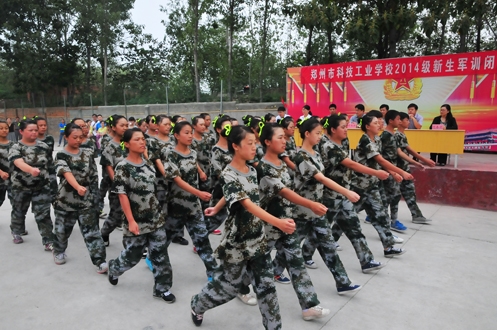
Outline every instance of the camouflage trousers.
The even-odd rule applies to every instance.
[[[354,204],[356,212],[359,212],[363,209],[365,209],[371,220],[372,225],[378,233],[384,248],[388,248],[394,246],[394,239],[390,229],[390,222],[388,218],[386,207],[384,206],[379,186],[375,186],[366,191],[360,190],[355,190],[360,196],[360,200]]]
[[[0,207],[2,206],[5,200],[5,199],[7,195],[9,199],[11,199],[11,195],[9,187],[5,184],[6,185],[0,185]]]
[[[390,210],[391,220],[396,221],[398,218],[398,207],[391,209],[391,205],[398,205],[401,199],[401,195],[400,184],[394,180],[392,176],[389,176],[389,178],[383,181],[383,193],[382,198],[387,211],[388,216],[388,209],[390,206]]]
[[[299,242],[299,235],[295,232],[290,235],[285,234],[272,226],[266,226],[266,234],[269,254],[275,247],[277,252],[272,264],[275,277],[282,274],[284,269],[287,269],[292,281],[293,288],[296,294],[302,310],[311,308],[320,304],[315,291],[313,284],[305,266]]]
[[[351,282],[336,251],[335,242],[332,235],[330,226],[325,216],[311,219],[294,219],[299,237],[299,244],[307,237],[315,242],[316,242],[316,247],[326,265],[331,272],[336,282],[336,287],[342,287],[350,285]]]
[[[199,294],[193,296],[191,302],[191,308],[196,313],[203,314],[208,310],[229,302],[236,297],[242,287],[246,287],[251,283],[256,294],[260,311],[265,329],[281,329],[282,325],[276,290],[271,272],[271,258],[269,254],[247,260],[239,263],[229,263],[221,260],[221,272],[217,273],[213,280],[205,285]]]
[[[105,201],[105,197],[109,191],[112,185],[112,181],[107,173],[105,169],[103,169],[102,176],[102,178],[100,182],[99,189],[100,194],[99,197],[99,211],[103,210],[104,208]],[[109,202],[110,200],[110,194],[109,196]]]
[[[98,266],[106,260],[106,252],[104,244],[98,225],[98,218],[95,210],[91,209],[75,211],[65,211],[55,209],[55,214],[54,233],[57,239],[54,242],[53,247],[55,253],[61,253],[65,252],[68,246],[68,240],[73,230],[75,223],[78,222],[79,227],[89,253],[91,260],[94,265]]]
[[[197,214],[197,215],[184,218],[177,218],[169,216],[167,217],[165,226],[167,234],[167,245],[168,247],[173,238],[177,237],[178,231],[185,227],[189,234],[196,249],[197,253],[203,262],[206,268],[206,273],[208,277],[213,277],[214,273],[218,268],[217,262],[213,255],[213,251],[208,236],[209,235],[204,218],[202,214]]]
[[[42,243],[46,244],[54,242],[53,225],[50,214],[50,209],[52,198],[51,191],[49,186],[44,186],[39,190],[21,190],[13,189],[12,192],[11,231],[15,234],[21,234],[25,232],[25,222],[26,214],[31,203],[32,210],[40,233],[42,237]]]
[[[158,189],[157,192],[157,196],[159,203],[160,208],[161,206],[161,211],[165,219],[167,219],[168,215],[168,204],[167,200],[168,196],[168,190],[162,189]],[[184,236],[184,228],[182,227],[176,229],[178,230],[174,233],[170,232],[167,236],[179,237],[183,238]]]
[[[109,194],[109,198],[110,210],[107,218],[102,226],[101,231],[101,235],[107,237],[112,233],[117,226],[121,226],[123,222],[124,218],[124,214],[120,203],[118,194]]]
[[[335,200],[324,199],[324,205],[328,208],[327,217],[329,224],[333,224],[332,231],[333,238],[337,243],[343,232],[347,236],[355,250],[356,254],[361,266],[366,264],[375,258],[374,257],[362,232],[359,219],[352,203],[347,199],[333,199]],[[303,245],[302,251],[305,261],[311,260],[316,248],[316,242],[308,238]]]
[[[168,253],[166,241],[167,241],[165,227],[163,226],[155,231],[137,236],[123,236],[123,245],[125,249],[122,251],[118,258],[109,261],[109,275],[120,277],[125,272],[134,267],[141,260],[144,249],[148,247],[148,257],[152,264],[153,268],[153,273],[155,281],[154,287],[154,291],[158,293],[169,291],[172,286],[173,275]]]
[[[403,180],[400,184],[400,190],[401,194],[405,201],[411,213],[412,218],[422,217],[423,215],[417,204],[416,197],[415,186],[413,180]],[[391,213],[394,214],[398,214],[398,206],[399,202],[392,201],[390,205]]]

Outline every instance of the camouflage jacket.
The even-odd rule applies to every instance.
[[[305,150],[301,149],[297,153],[295,157],[296,172],[295,175],[295,191],[303,197],[316,202],[322,202],[324,185],[316,180],[314,177],[316,174],[321,173],[324,169],[319,153],[312,155]],[[293,216],[297,219],[311,219],[317,217],[311,210],[305,207],[297,205]]]
[[[138,165],[130,162],[126,159],[118,163],[115,169],[115,175],[111,191],[111,193],[126,195],[129,200],[131,209],[134,219],[139,227],[140,235],[154,231],[165,224],[165,220],[161,215],[155,187],[155,170],[150,161],[143,160],[142,164]],[[128,221],[123,221],[123,236],[135,236],[129,230],[129,226]]]
[[[381,168],[374,158],[376,156],[381,154],[381,141],[379,137],[375,136],[374,142],[369,138],[367,134],[363,134],[359,141],[358,145],[354,153],[355,161],[363,165],[371,168],[376,170],[380,170]],[[372,187],[379,184],[379,180],[377,177],[362,173],[356,172],[353,178],[352,184],[356,190],[365,191],[369,190]]]
[[[264,225],[263,221],[253,215],[244,208],[239,202],[245,199],[249,199],[255,204],[259,205],[259,193],[256,170],[252,166],[248,166],[249,173],[241,173],[229,165],[222,171],[221,178],[222,188],[229,214],[225,224],[225,231],[219,246],[216,250],[216,254],[218,258],[226,262],[233,263],[237,263],[264,255],[267,251],[267,245],[264,232]]]
[[[409,146],[407,138],[404,133],[401,132],[396,130],[395,137],[397,141],[397,146],[408,156],[408,152],[407,147]],[[405,171],[410,172],[410,163],[400,157],[398,157],[396,166],[400,168]]]
[[[55,166],[53,158],[54,147],[55,143],[53,136],[49,135],[46,135],[44,139],[36,139],[39,141],[44,143],[49,146],[48,161],[48,168],[49,174],[55,174]]]
[[[97,145],[93,136],[89,137],[88,137],[86,141],[80,145],[81,150],[82,149],[86,149],[90,150],[93,154],[93,158],[97,158],[98,156],[98,150]]]
[[[55,163],[57,176],[60,178],[54,208],[59,210],[68,211],[76,211],[90,209],[98,205],[99,196],[98,183],[98,173],[93,156],[93,152],[89,149],[80,149],[78,154],[71,154],[64,150],[57,153]],[[87,188],[87,194],[81,197],[77,192],[67,181],[64,177],[64,173],[72,173],[79,185]]]
[[[193,187],[197,189],[199,188],[199,184],[197,164],[197,156],[195,150],[190,150],[190,153],[186,155],[181,153],[174,149],[170,149],[167,155],[166,173],[167,179],[172,180],[177,177],[179,177]],[[182,219],[192,217],[196,217],[198,218],[202,216],[202,210],[199,198],[196,196],[187,192],[179,187],[176,183],[172,182],[170,188],[168,199],[168,215],[174,218]]]
[[[385,130],[386,131],[383,131],[380,137],[381,141],[381,153],[383,158],[395,165],[397,164],[398,157],[397,148],[398,150],[397,138],[391,133]]]
[[[5,144],[1,144],[0,142],[0,170],[10,174],[9,155],[9,151],[13,144],[15,144],[11,141],[9,141]],[[0,180],[0,186],[4,186],[8,185],[10,179],[4,180],[1,177]]]
[[[191,149],[196,151],[197,155],[197,160],[199,165],[206,175],[210,176],[211,158],[211,153],[212,147],[209,143],[206,136],[204,135],[201,141],[193,138],[192,143],[190,147]]]
[[[320,145],[320,154],[323,161],[324,168],[324,175],[334,181],[338,184],[348,189],[350,189],[352,170],[340,163],[348,157],[348,150],[342,145],[338,145],[330,139],[327,135],[323,135]],[[342,199],[346,197],[330,189],[325,187],[324,194],[324,199]]]
[[[211,187],[212,195],[211,206],[216,205],[219,200],[223,197],[222,186],[220,179],[221,174],[224,169],[232,160],[232,156],[227,149],[223,149],[217,145],[212,148],[211,159]]]
[[[27,190],[39,190],[44,186],[49,185],[49,177],[48,166],[50,149],[48,145],[37,140],[34,146],[28,146],[21,142],[14,143],[9,151],[9,161],[12,166],[11,179],[12,189]],[[22,158],[25,163],[40,170],[40,174],[35,177],[28,173],[21,171],[18,167],[14,165],[14,160]]]
[[[122,149],[121,145],[113,140],[110,140],[105,146],[101,154],[100,164],[104,167],[105,172],[105,166],[110,166],[115,169],[118,163],[125,159],[127,156],[127,151]]]

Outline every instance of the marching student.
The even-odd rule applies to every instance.
[[[74,118],[71,122],[81,127],[83,135],[81,144],[80,144],[79,148],[83,149],[87,149],[91,151],[93,154],[93,158],[97,158],[99,152],[94,136],[89,136],[89,131],[87,123],[81,118]],[[96,204],[95,207],[98,207],[98,204]],[[97,178],[98,180],[98,176],[97,174]]]
[[[256,155],[253,160],[251,160],[247,163],[255,167],[257,167],[259,161],[264,155],[264,151],[261,143],[259,138],[261,131],[264,126],[264,121],[261,119],[256,117],[250,116],[246,116],[244,120],[245,125],[251,129],[254,134],[256,138],[256,147],[257,145]]]
[[[10,188],[10,176],[9,151],[14,143],[8,139],[9,130],[9,126],[6,120],[0,119],[0,207],[2,206],[8,191]]]
[[[52,203],[55,198],[57,191],[57,182],[53,157],[53,154],[55,143],[53,136],[46,134],[48,128],[46,119],[41,117],[36,116],[33,119],[36,123],[38,127],[38,140],[48,145],[50,149],[48,155],[48,167],[50,182],[50,186],[52,197]]]
[[[190,149],[193,137],[193,127],[189,122],[183,121],[176,124],[174,128],[174,136],[177,143],[175,148],[169,149],[167,153],[166,176],[171,182],[168,201],[168,215],[166,222],[167,239],[168,245],[177,234],[185,226],[194,244],[194,250],[204,262],[208,279],[212,278],[213,274],[217,269],[217,263],[214,257],[208,236],[209,235],[199,199],[206,201],[210,200],[211,193],[199,190],[198,177],[198,168],[196,151]]]
[[[110,131],[112,131],[113,137],[103,148],[100,163],[107,173],[112,183],[114,179],[115,166],[127,156],[127,151],[121,147],[121,141],[124,133],[128,128],[128,123],[126,118],[120,115],[116,115],[109,117]],[[101,231],[102,237],[106,246],[109,246],[109,235],[117,226],[121,227],[123,222],[123,210],[120,203],[117,194],[109,194],[109,202],[110,210],[107,218],[102,226]]]
[[[301,196],[315,202],[322,202],[325,187],[333,190],[343,195],[352,202],[359,200],[359,196],[354,192],[343,187],[326,177],[322,173],[324,169],[319,153],[316,152],[314,148],[320,142],[323,127],[317,119],[313,118],[304,121],[299,129],[301,137],[303,140],[302,148],[298,151],[295,157],[295,162],[297,169],[295,175],[295,192]],[[318,216],[312,211],[305,207],[297,205],[294,214],[300,242],[308,237],[315,242],[320,255],[335,279],[337,291],[340,295],[347,293],[356,291],[361,289],[361,285],[352,285],[348,276],[336,251],[336,244],[333,238],[330,226],[327,220],[324,216]]]
[[[113,183],[110,195],[117,195],[126,220],[123,226],[123,243],[124,249],[118,258],[109,260],[108,280],[113,285],[117,285],[119,277],[134,266],[141,260],[144,249],[148,248],[148,257],[151,262],[155,281],[153,291],[153,297],[162,299],[167,303],[172,303],[177,299],[170,291],[172,284],[172,270],[167,250],[165,222],[159,208],[159,203],[155,192],[156,176],[153,164],[142,156],[146,148],[144,133],[138,128],[132,128],[125,131],[122,135],[122,146],[126,149],[127,156],[115,166],[115,172],[112,173]],[[118,121],[116,126],[120,125],[119,120],[126,120],[122,116]],[[119,129],[116,134],[120,133]]]
[[[400,123],[395,134],[398,146],[403,153],[410,154],[425,164],[430,167],[435,167],[436,163],[432,160],[424,157],[416,152],[413,148],[409,146],[405,131],[410,126],[410,115],[400,111]],[[414,181],[412,180],[403,180],[400,184],[400,191],[411,213],[413,223],[423,224],[432,220],[424,217],[416,202],[416,197]],[[409,164],[415,160],[409,158],[409,162],[404,159],[406,158],[398,158],[397,162],[397,166],[410,174],[410,168]],[[394,199],[390,205],[391,213],[393,214],[397,214],[399,201]]]
[[[390,174],[385,171],[372,169],[355,162],[349,158],[349,151],[348,144],[343,144],[347,139],[347,125],[345,117],[334,115],[329,117],[325,117],[321,122],[325,132],[319,144],[319,152],[325,168],[323,172],[326,177],[334,181],[345,188],[350,189],[353,171],[364,173],[375,176],[382,180],[386,179]],[[333,238],[337,243],[344,232],[354,248],[362,270],[365,273],[380,269],[385,265],[375,260],[373,254],[369,248],[365,237],[362,232],[357,214],[355,211],[353,203],[342,195],[330,189],[325,189],[323,197],[323,202],[328,208],[327,217],[329,224],[333,224],[332,230]],[[315,242],[307,239],[302,249],[307,268],[318,268],[312,259],[315,250]]]
[[[146,119],[137,119],[136,122],[137,127],[138,127],[145,135],[148,129],[148,126],[145,120]]]
[[[225,227],[225,232],[216,253],[221,262],[220,273],[216,274],[212,281],[207,283],[199,294],[193,296],[191,302],[191,317],[195,325],[200,326],[203,320],[203,314],[208,310],[228,302],[235,298],[239,292],[241,287],[248,285],[250,279],[256,294],[265,329],[281,329],[281,319],[276,291],[271,270],[271,257],[268,250],[264,232],[264,225],[263,220],[277,227],[284,232],[290,234],[295,231],[295,224],[292,219],[279,219],[269,214],[258,206],[259,202],[259,193],[256,170],[245,163],[256,156],[256,139],[251,129],[244,126],[234,126],[226,125],[221,132],[221,137],[228,138],[228,148],[234,159],[223,170],[220,177],[224,198],[214,207],[206,210],[206,215],[214,215],[226,206],[230,211]]]
[[[50,215],[50,206],[53,199],[50,187],[50,180],[48,171],[50,147],[46,144],[38,140],[38,126],[36,121],[32,120],[22,120],[19,125],[19,129],[22,139],[11,147],[9,151],[9,163],[13,165],[13,171],[11,177],[11,203],[16,207],[12,207],[11,216],[11,231],[14,243],[17,244],[23,243],[22,235],[28,235],[25,226],[25,220],[27,211],[30,205],[41,236],[45,251],[52,251],[54,238],[53,233],[53,224]]]
[[[84,138],[84,134],[80,126],[73,122],[65,126],[64,137],[66,141],[64,149],[57,153],[55,162],[56,172],[60,179],[57,195],[54,204],[55,221],[54,226],[54,233],[56,237],[53,246],[54,261],[58,266],[66,263],[66,253],[69,238],[77,221],[92,262],[98,268],[96,273],[103,274],[107,272],[106,253],[104,243],[99,229],[97,212],[95,207],[98,203],[98,173],[94,157],[94,150],[79,148]]]
[[[355,205],[356,213],[364,208],[371,219],[371,223],[378,233],[383,245],[385,257],[392,257],[404,254],[406,250],[394,248],[395,239],[391,232],[386,207],[383,202],[382,195],[382,183],[377,177],[357,171],[352,181],[352,186],[355,192],[359,194],[361,198]],[[378,118],[372,115],[367,115],[362,117],[362,122],[361,129],[364,133],[359,142],[354,154],[356,162],[376,170],[384,169],[398,180],[407,179],[413,179],[410,174],[398,168],[383,158],[381,154],[381,141],[378,135],[380,128]]]
[[[292,117],[287,116],[279,120],[278,125],[283,128],[286,144],[285,151],[280,156],[287,166],[291,177],[294,178],[294,172],[296,168],[295,163],[293,162],[297,149],[294,138],[295,128],[294,122]]]
[[[107,215],[103,210],[104,208],[104,204],[105,196],[109,193],[112,183],[112,181],[109,176],[107,171],[102,164],[102,177],[99,186],[99,209],[100,213],[99,215],[100,219],[105,219]],[[99,140],[100,148],[99,152],[101,156],[103,150],[107,147],[108,143],[114,138],[114,134],[112,128],[112,122],[111,118],[114,118],[118,114],[113,114],[115,115],[109,117],[105,122],[105,124],[108,129],[105,130],[106,134],[102,135]],[[110,203],[110,196],[109,201]]]
[[[282,128],[276,124],[270,124],[266,123],[261,134],[261,142],[264,146],[266,153],[259,163],[257,170],[259,184],[260,206],[271,215],[281,219],[291,218],[293,210],[293,204],[301,205],[310,209],[318,216],[326,215],[327,208],[322,204],[305,199],[292,191],[293,183],[285,164],[280,158],[280,154],[285,151],[286,145],[285,134]],[[274,248],[278,250],[273,264],[274,280],[280,282],[284,279],[291,282],[282,275],[283,269],[287,268],[292,280],[293,287],[302,309],[303,320],[310,320],[327,316],[330,311],[321,307],[310,278],[305,267],[297,232],[286,234],[276,227],[266,224],[265,230],[269,252]]]

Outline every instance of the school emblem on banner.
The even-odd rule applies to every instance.
[[[384,94],[386,99],[394,101],[407,101],[414,100],[420,97],[422,89],[422,78],[400,78],[398,79],[386,79],[384,85]]]

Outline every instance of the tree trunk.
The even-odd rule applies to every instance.
[[[265,0],[264,12],[263,19],[263,25],[261,51],[261,67],[259,81],[259,92],[260,96],[259,98],[261,103],[263,100],[264,77],[265,71],[265,66],[267,47],[268,22],[269,20],[269,12],[270,0]]]
[[[199,0],[192,0],[191,3],[193,11],[194,21],[194,70],[195,82],[196,98],[196,102],[200,102],[200,83],[198,65],[198,48],[199,14]]]
[[[389,32],[388,43],[388,57],[391,58],[397,57],[397,43],[399,38],[398,37],[399,34],[397,30],[393,27],[392,26]]]
[[[332,36],[332,31],[330,30],[327,31],[328,49],[328,63],[330,64],[334,63],[334,54],[333,50],[334,48],[334,44]]]
[[[445,18],[444,17],[441,21],[442,26],[441,37],[440,37],[441,39],[439,45],[438,54],[442,54],[443,52],[445,40],[446,27],[447,19]]]
[[[306,66],[309,66],[311,62],[311,55],[312,41],[312,37],[313,33],[314,25],[310,25],[309,30],[308,41],[306,51]]]
[[[477,26],[476,24],[477,29],[476,48],[476,52],[480,52],[481,48],[481,31],[483,27],[482,16],[480,12],[477,16]]]

